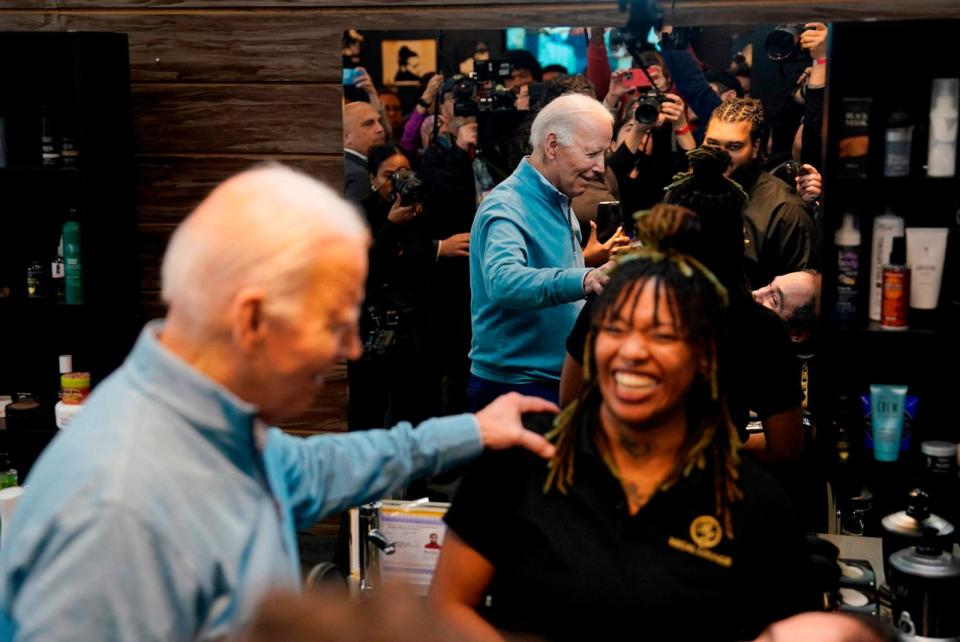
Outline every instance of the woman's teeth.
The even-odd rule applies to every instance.
[[[615,372],[614,379],[618,386],[634,390],[644,390],[652,388],[657,385],[658,381],[654,378],[648,375],[625,372]]]

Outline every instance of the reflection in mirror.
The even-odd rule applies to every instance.
[[[754,300],[786,321],[796,354],[810,355],[819,294],[818,210],[822,187],[822,118],[828,26],[812,22],[741,29],[716,27],[631,33],[613,28],[508,29],[503,31],[351,31],[344,33],[344,130],[346,193],[365,212],[375,238],[363,321],[364,359],[350,367],[350,426],[363,427],[475,409],[502,391],[532,385],[526,392],[567,402],[579,391],[581,354],[562,354],[580,305],[565,303],[603,285],[581,275],[575,295],[510,281],[510,294],[494,291],[495,277],[480,270],[521,259],[524,268],[567,270],[602,266],[634,244],[674,247],[696,256],[720,278],[740,307],[739,354],[764,354],[767,361],[759,369],[745,366],[729,403],[738,427],[745,431],[752,415],[763,433],[747,442],[762,461],[779,462],[797,459],[801,446],[800,374],[787,358],[792,350],[761,344],[780,341],[775,315],[756,317]],[[571,201],[577,252],[561,256],[563,231],[540,226],[530,179],[537,178]],[[519,236],[489,237],[476,221],[498,207],[517,209]],[[570,128],[544,108],[569,92],[591,97],[601,111],[567,99],[566,107],[581,115]],[[637,216],[664,201],[676,206]],[[537,309],[524,318],[517,307]],[[547,130],[533,126],[541,114]]]

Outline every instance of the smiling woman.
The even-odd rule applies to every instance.
[[[466,477],[446,518],[449,528],[430,594],[440,609],[473,632],[495,639],[500,629],[542,635],[549,639],[601,639],[639,623],[648,639],[750,639],[771,622],[812,605],[805,587],[802,536],[782,489],[748,460],[741,461],[738,436],[727,411],[717,363],[717,336],[721,330],[726,291],[704,266],[684,254],[643,250],[622,258],[594,309],[587,349],[585,383],[577,399],[552,421],[544,417],[531,420],[556,443],[557,453],[548,465],[517,453],[483,460]],[[766,564],[776,558],[779,572],[771,576]]]

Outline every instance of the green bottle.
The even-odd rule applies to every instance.
[[[84,304],[83,285],[83,275],[81,249],[81,230],[79,222],[74,220],[75,210],[71,210],[69,219],[64,223],[62,232],[63,236],[65,269],[65,298],[67,304]]]

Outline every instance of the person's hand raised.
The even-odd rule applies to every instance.
[[[596,267],[604,264],[615,254],[616,248],[630,244],[630,238],[623,231],[622,226],[617,228],[614,234],[604,243],[600,243],[598,239],[597,226],[596,222],[591,220],[590,223],[591,229],[591,233],[587,243],[583,250],[585,265],[588,267]]]
[[[809,29],[802,32],[800,36],[800,47],[806,50],[809,50],[812,58],[817,59],[826,57],[827,49],[828,27],[822,23],[813,22],[805,25]]]
[[[421,207],[420,204],[416,204],[408,206],[401,206],[401,198],[398,194],[387,216],[389,221],[395,224],[402,224],[413,220],[419,212]]]
[[[477,145],[478,135],[478,124],[474,122],[462,124],[458,130],[456,144],[464,151],[469,151]]]
[[[808,203],[813,203],[817,201],[822,194],[822,177],[818,170],[813,166],[809,164],[803,164],[800,169],[800,173],[795,177],[796,187],[803,200]]]
[[[520,446],[544,458],[552,457],[556,448],[542,436],[524,428],[521,421],[522,415],[526,413],[545,412],[559,412],[559,408],[554,403],[535,397],[524,396],[514,391],[499,397],[484,408],[475,414],[480,430],[481,439],[485,448],[500,450]]]

